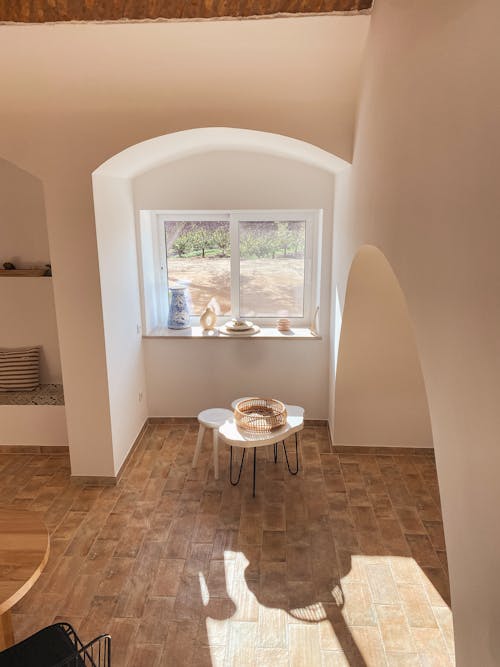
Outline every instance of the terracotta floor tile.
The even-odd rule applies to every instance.
[[[365,507],[371,510],[371,502],[368,493],[367,488],[363,485],[351,485],[347,484],[347,493],[350,505],[354,507]]]
[[[150,589],[151,596],[170,596],[175,597],[178,591],[180,580],[180,576],[184,569],[186,561],[183,559],[161,559],[156,575]]]
[[[362,661],[367,665],[386,665],[385,652],[380,633],[377,627],[356,626],[351,628],[353,639],[360,654]],[[352,661],[354,665],[357,662],[361,662],[357,656],[352,655]]]
[[[254,664],[264,667],[268,665],[274,667],[289,667],[289,654],[287,649],[283,648],[257,648],[255,653],[256,659],[256,663]]]
[[[382,640],[387,651],[414,652],[414,647],[412,639],[405,614],[402,606],[397,604],[393,605],[387,605],[379,604],[376,608]]]
[[[156,598],[149,598],[146,604],[140,625],[137,632],[137,641],[140,643],[163,644],[167,639],[167,635],[169,626],[169,622],[175,620],[173,609],[176,598],[170,597],[160,597]]]
[[[119,665],[126,665],[128,656],[134,643],[135,637],[139,624],[138,619],[130,619],[114,618],[110,625],[108,631],[112,638],[112,655],[113,663]]]
[[[376,604],[398,604],[400,600],[397,589],[390,566],[385,563],[367,563],[365,567],[373,599]]]
[[[119,558],[113,557],[104,571],[98,590],[99,595],[117,595],[121,592],[127,581],[136,563],[135,559]]]
[[[198,631],[199,621],[188,621],[178,622],[174,621],[168,624],[168,631],[166,643],[168,647],[168,655],[164,655],[165,663],[173,665],[192,664],[192,657],[195,648],[198,635]]]
[[[387,652],[386,655],[387,663],[388,667],[421,667],[421,664],[419,656],[417,653],[395,653]]]
[[[127,667],[159,667],[161,664],[161,659],[163,651],[163,645],[139,644],[135,644],[128,660]]]
[[[342,612],[348,626],[374,626],[377,622],[375,611],[369,586],[367,584],[351,583],[343,583],[342,588],[345,601]]]
[[[319,631],[317,624],[301,625],[303,624],[294,624],[289,626],[289,649],[290,663],[293,665],[321,665],[321,655]]]
[[[404,532],[409,533],[426,534],[425,528],[416,509],[409,507],[396,507],[396,512]]]
[[[411,627],[433,628],[437,627],[436,620],[426,594],[422,585],[410,584],[405,584],[399,583],[398,590],[408,622]]]
[[[309,545],[289,545],[286,546],[286,552],[287,574],[289,580],[297,581],[310,580],[312,576],[311,554]]]
[[[198,635],[195,643],[205,646],[220,646],[225,649],[227,643],[230,624],[233,617],[234,607],[229,600],[220,598],[211,600],[206,610],[207,616],[198,622]]]
[[[218,667],[249,665],[301,667],[328,665],[356,667],[448,665],[454,652],[448,581],[435,464],[432,457],[399,449],[381,454],[375,449],[331,453],[327,430],[320,425],[304,430],[300,474],[293,478],[287,473],[281,449],[277,466],[273,463],[272,450],[259,452],[257,496],[252,499],[251,466],[246,465],[240,486],[232,487],[228,481],[228,451],[220,449],[220,480],[213,478],[210,437],[206,441],[196,469],[190,468],[197,435],[197,422],[152,424],[131,457],[117,487],[77,486],[70,481],[68,456],[0,453],[0,502],[41,511],[51,532],[51,556],[44,572],[31,591],[13,611],[16,640],[55,620],[69,620],[86,641],[106,630],[113,635],[114,667],[162,667],[167,664]]]
[[[114,613],[114,617],[133,618],[141,618],[144,612],[145,606],[151,591],[151,579],[154,575],[152,573],[151,577],[143,577],[133,574],[128,580],[126,585],[118,597],[118,601]]]
[[[442,654],[446,656],[447,652],[443,636],[439,628],[412,628],[411,632],[416,651],[420,654]]]
[[[451,610],[447,607],[433,607],[434,614],[442,633],[447,649],[450,654],[454,654],[453,620]]]
[[[351,667],[349,662],[345,654],[341,651],[326,651],[322,650],[321,653],[322,658],[321,667]]]
[[[436,551],[445,551],[445,538],[444,534],[443,525],[441,521],[423,521],[425,528],[433,546]]]
[[[117,602],[117,596],[106,596],[96,595],[93,599],[87,615],[76,629],[82,640],[87,642],[101,634],[109,632],[108,628],[110,627],[116,606]]]
[[[377,530],[377,523],[375,515],[371,506],[355,506],[351,508],[351,513],[353,517],[355,526],[358,532],[369,532]]]
[[[233,621],[230,627],[230,633],[226,651],[226,657],[225,664],[232,667],[254,667],[256,659],[257,629],[257,624],[250,622],[241,622]]]
[[[430,567],[440,567],[441,563],[434,549],[428,536],[426,535],[413,535],[407,534],[406,538],[413,556],[416,561],[423,567],[425,566]]]
[[[208,576],[206,580],[210,597],[219,598],[227,598],[232,585],[234,566],[234,562],[230,561],[212,561],[210,562]]]
[[[258,611],[258,622],[257,645],[264,648],[285,650],[288,657],[288,630],[287,615],[285,610],[273,609],[261,606]]]
[[[285,512],[285,507],[280,504],[265,503],[263,510],[263,530],[285,531],[286,527]]]
[[[422,575],[423,584],[432,606],[450,606],[450,593],[448,576],[447,575],[443,568],[434,568],[422,566]]]

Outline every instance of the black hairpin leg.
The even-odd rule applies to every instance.
[[[233,469],[233,448],[234,447],[230,446],[230,481],[233,486],[239,485],[246,453],[246,448],[243,449],[241,460],[239,468],[238,475],[234,482],[232,473]],[[254,447],[253,450],[253,497],[255,497],[256,483],[256,447]]]
[[[277,463],[278,451],[278,443],[274,443],[274,461],[275,465]]]
[[[286,462],[287,464],[288,470],[290,474],[295,475],[298,473],[299,469],[298,443],[298,441],[297,432],[296,434],[295,432],[295,438],[296,460],[296,466],[295,470],[291,470],[286,447],[284,439],[282,442],[285,455]]]
[[[232,470],[233,452],[233,448],[231,445],[230,450],[230,481],[233,486],[237,485],[239,483],[241,476],[244,461],[246,452],[246,449],[243,449],[238,475],[236,481],[233,481]],[[255,467],[254,469],[254,478],[255,476]],[[255,487],[255,482],[254,485]]]

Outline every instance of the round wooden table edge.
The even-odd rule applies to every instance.
[[[29,591],[40,576],[48,560],[50,553],[50,538],[49,533],[43,521],[40,523],[45,527],[46,535],[46,546],[44,555],[40,562],[29,579],[26,580],[22,586],[18,589],[8,598],[2,602],[0,602],[0,616],[7,612],[24,597],[25,594]],[[4,510],[7,508],[0,508],[0,509]]]

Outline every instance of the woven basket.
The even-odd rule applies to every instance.
[[[236,422],[240,428],[257,432],[266,432],[280,427],[286,424],[287,416],[286,406],[280,401],[275,399],[257,398],[245,398],[237,404],[234,411]]]

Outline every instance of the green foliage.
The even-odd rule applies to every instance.
[[[176,254],[180,257],[186,256],[190,250],[192,246],[192,240],[190,234],[185,234],[178,237],[172,245],[172,248]]]
[[[213,247],[212,234],[205,229],[201,228],[196,230],[189,233],[191,240],[191,246],[193,250],[197,253],[201,253],[201,255],[204,259],[206,250]]]
[[[226,255],[226,251],[230,245],[230,235],[228,230],[223,228],[218,228],[212,232],[211,236],[211,240],[214,246],[220,250],[223,257],[227,256]]]
[[[243,259],[260,259],[285,257],[302,257],[305,249],[304,226],[299,223],[279,222],[273,223],[263,222],[261,223],[246,223],[240,229],[240,254]],[[227,225],[223,223],[209,223],[202,225],[195,223],[186,223],[181,234],[170,245],[171,252],[181,257],[200,257],[204,258],[217,256],[226,257],[230,252],[230,235]]]
[[[262,235],[246,232],[240,239],[240,254],[243,259],[258,258],[263,258],[273,256],[274,253],[272,245],[269,239]]]
[[[295,224],[291,225],[287,222],[278,222],[271,225],[268,222],[263,225],[249,225],[245,227],[240,237],[240,252],[243,259],[260,258],[270,258],[294,256],[297,257],[303,255],[304,249],[304,229]]]
[[[287,257],[287,251],[292,248],[295,241],[297,235],[289,229],[288,223],[284,222],[279,222],[277,225],[277,231],[275,235],[275,242],[277,247],[282,251],[284,256]]]

